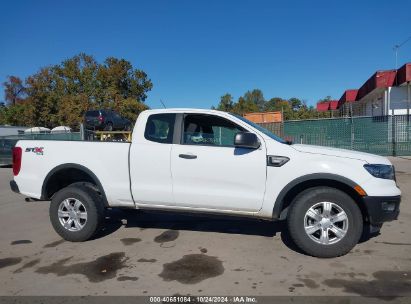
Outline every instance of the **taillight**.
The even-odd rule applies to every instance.
[[[101,123],[104,122],[104,118],[101,114],[98,118],[98,119]]]
[[[12,162],[13,172],[14,176],[17,176],[19,174],[21,167],[22,155],[22,151],[21,147],[13,147],[12,152],[12,158],[13,164]]]

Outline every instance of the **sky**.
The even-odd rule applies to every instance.
[[[1,1],[0,26],[0,83],[4,82],[9,74],[24,78],[38,71],[41,67],[58,63],[81,52],[93,55],[100,63],[107,57],[112,56],[129,60],[135,68],[143,69],[153,82],[153,89],[148,94],[146,104],[152,108],[161,108],[161,99],[167,107],[187,107],[208,108],[218,104],[220,97],[229,92],[236,100],[248,90],[257,88],[262,90],[266,99],[277,97],[287,98],[296,97],[304,100],[310,105],[314,105],[320,99],[328,95],[339,100],[345,89],[358,88],[377,70],[395,69],[394,45],[399,44],[411,36],[411,1],[329,1],[198,0],[96,1],[25,1]],[[400,48],[398,54],[398,66],[411,61],[411,40]]]

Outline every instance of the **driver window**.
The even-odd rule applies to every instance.
[[[212,115],[196,114],[186,114],[184,121],[184,125],[183,144],[196,145],[206,145],[217,146],[234,147],[234,140],[236,133],[244,131],[244,129],[230,121],[221,117]]]

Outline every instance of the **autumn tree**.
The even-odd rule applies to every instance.
[[[113,109],[128,118],[134,120],[141,111],[148,107],[143,103],[147,97],[146,93],[152,89],[152,83],[145,72],[134,68],[129,61],[112,57],[107,58],[101,65],[93,57],[82,53],[64,61],[59,64],[42,68],[36,73],[26,78],[24,88],[25,98],[11,105],[7,111],[14,114],[5,116],[13,124],[45,126],[50,128],[59,125],[67,125],[77,129],[86,110],[94,108],[100,108]]]
[[[13,76],[8,76],[8,80],[3,83],[4,89],[5,100],[8,104],[13,105],[19,103],[24,100],[25,96],[25,88],[23,82],[19,77]]]

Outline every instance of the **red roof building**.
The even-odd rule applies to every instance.
[[[411,63],[406,63],[408,64],[404,64],[400,69],[398,69],[397,73],[396,82],[395,80],[396,85],[403,85],[406,83],[407,83],[411,82]]]
[[[338,107],[343,115],[346,115],[346,105],[350,104],[351,109],[348,113],[355,116],[369,116],[392,115],[401,115],[410,113],[411,97],[411,90],[410,86],[411,82],[411,63],[407,63],[397,70],[384,70],[375,72],[358,90],[346,90],[338,102]]]
[[[329,110],[337,110],[338,106],[338,102],[340,101],[336,100],[331,100],[329,103]]]
[[[357,89],[349,89],[351,90],[346,90],[338,102],[338,108],[342,106],[343,104],[353,102],[355,101],[357,97],[358,91]]]
[[[357,95],[357,100],[361,99],[375,90],[379,89],[383,89],[394,86],[397,71],[395,70],[389,70],[387,71],[378,71],[371,76],[360,88]]]
[[[328,101],[326,102],[318,102],[316,106],[316,108],[318,112],[324,112],[329,110],[329,103]]]
[[[330,101],[325,101],[319,102],[317,103],[316,108],[318,112],[323,112],[333,110],[337,110],[338,106],[338,100],[328,100]]]

